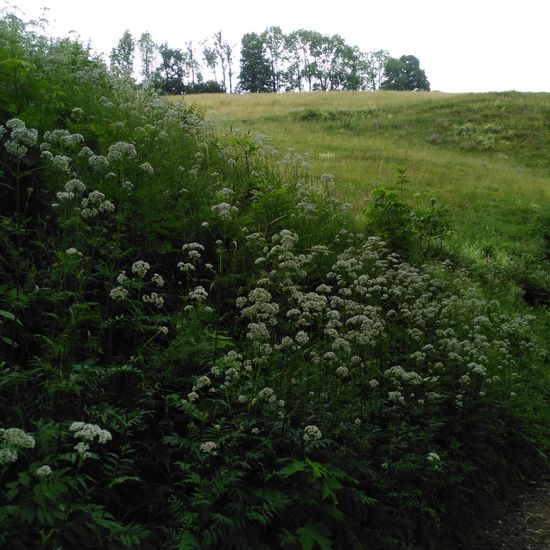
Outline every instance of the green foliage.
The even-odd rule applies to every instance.
[[[415,56],[409,55],[403,55],[398,59],[390,58],[386,61],[385,70],[385,79],[381,84],[381,89],[390,90],[417,90],[430,91],[430,84],[426,76],[424,71],[420,68],[419,61]]]
[[[532,318],[507,312],[448,262],[421,265],[447,228],[443,210],[434,201],[426,208],[411,206],[401,198],[403,190],[377,190],[369,211],[369,232],[361,231],[348,206],[336,199],[332,176],[311,177],[307,157],[290,150],[282,156],[263,136],[241,131],[217,136],[194,108],[171,103],[112,75],[78,43],[44,40],[9,18],[1,23],[0,59],[21,58],[33,70],[19,72],[5,102],[0,135],[2,258],[0,265],[0,404],[3,412],[0,436],[0,545],[11,548],[75,548],[84,541],[97,548],[386,548],[446,545],[493,496],[497,485],[541,464],[547,406],[543,392],[545,351],[532,335]],[[408,182],[402,169],[395,187],[404,188]]]
[[[129,30],[126,30],[116,46],[111,50],[110,57],[110,67],[114,74],[122,78],[132,78],[135,53],[136,42]]]
[[[446,207],[438,205],[436,198],[431,198],[429,206],[415,208],[406,203],[402,198],[404,184],[408,183],[405,173],[405,169],[401,168],[396,183],[399,189],[377,188],[372,192],[371,202],[367,211],[367,223],[369,230],[381,236],[390,248],[406,258],[423,258],[430,249],[433,253],[441,246],[442,240],[448,232],[449,226]]]
[[[241,91],[256,92],[266,92],[272,90],[272,76],[269,61],[265,56],[264,51],[264,43],[260,36],[255,33],[247,33],[242,37],[241,44],[241,65],[239,77],[240,87]]]

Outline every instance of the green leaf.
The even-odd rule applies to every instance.
[[[307,467],[306,463],[302,461],[295,460],[280,470],[279,471],[279,475],[282,477],[288,477],[302,471],[306,471]]]
[[[136,481],[138,482],[142,480],[138,477],[134,476],[121,476],[114,479],[109,483],[108,487],[111,488],[114,486],[119,485],[128,481]]]
[[[331,535],[330,534],[329,530],[324,526],[320,524],[308,521],[305,526],[297,529],[296,533],[297,533],[302,550],[312,550],[316,543],[321,550],[330,550],[332,546],[331,540],[326,537]]]
[[[179,540],[177,544],[177,550],[200,550],[201,546],[195,537],[189,533],[184,533],[180,535]]]
[[[3,317],[11,321],[15,321],[16,318],[14,314],[10,312],[3,310],[0,309],[0,317]]]

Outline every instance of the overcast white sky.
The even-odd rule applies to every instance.
[[[417,55],[433,89],[449,92],[518,90],[523,91],[550,91],[550,0],[375,0],[275,0],[271,2],[263,0],[153,0],[148,2],[137,0],[11,0],[29,18],[37,18],[42,7],[49,7],[50,33],[56,36],[65,36],[74,29],[84,41],[90,39],[95,50],[107,54],[127,28],[136,36],[148,30],[156,42],[168,42],[171,47],[182,47],[190,39],[196,44],[218,30],[240,50],[240,36],[247,32],[260,32],[268,26],[278,25],[286,32],[304,28],[328,34],[341,34],[347,42],[364,50],[387,49],[392,56]]]

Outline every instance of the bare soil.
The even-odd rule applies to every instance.
[[[507,500],[497,516],[479,536],[471,550],[550,550],[550,473],[546,473],[538,479],[527,483],[524,490],[517,493]]]

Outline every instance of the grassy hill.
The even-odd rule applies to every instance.
[[[311,155],[311,170],[316,177],[328,172],[334,175],[341,199],[351,202],[357,214],[361,214],[374,187],[395,182],[397,167],[406,167],[408,181],[403,193],[412,201],[426,200],[432,197],[449,206],[454,233],[449,242],[467,260],[477,264],[497,264],[500,269],[517,271],[518,261],[523,271],[533,256],[540,256],[544,247],[544,222],[550,202],[550,94],[515,93],[461,94],[394,92],[330,92],[276,95],[268,94],[224,95],[214,94],[189,97],[183,100],[198,106],[219,125],[227,128],[239,126],[243,129],[267,134],[273,145],[283,151],[290,147]]]

